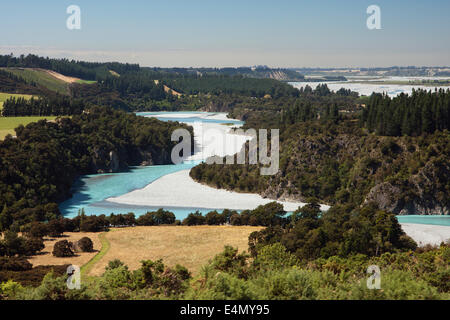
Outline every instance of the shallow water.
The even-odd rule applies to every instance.
[[[85,175],[76,180],[72,189],[73,197],[65,201],[59,205],[60,210],[64,216],[71,217],[75,217],[82,207],[88,215],[98,214],[123,213],[131,212],[130,208],[124,205],[111,206],[110,202],[104,202],[105,199],[122,195],[137,189],[143,188],[157,179],[165,175],[182,170],[189,169],[199,163],[199,161],[193,161],[185,163],[179,164],[138,167],[132,167],[129,172]],[[141,207],[139,210],[139,215],[149,211]]]
[[[399,222],[401,223],[405,223],[424,224],[433,225],[450,226],[450,217],[448,214],[447,216],[441,215],[404,215],[400,216],[397,216]]]

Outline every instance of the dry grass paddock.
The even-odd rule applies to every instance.
[[[29,260],[34,266],[47,265],[61,265],[70,264],[77,265],[81,267],[85,264],[96,255],[101,248],[101,242],[99,238],[99,233],[73,232],[64,233],[63,237],[53,238],[44,238],[45,247],[40,254],[30,257]],[[82,238],[83,237],[89,237],[93,242],[94,248],[94,252],[77,252],[74,257],[69,257],[65,258],[55,257],[52,255],[54,244],[58,241],[62,240],[66,240],[74,242]]]
[[[173,266],[180,264],[186,267],[194,274],[214,256],[222,251],[225,245],[236,247],[241,251],[248,251],[248,237],[251,232],[261,230],[261,227],[239,226],[151,226],[147,227],[138,227],[114,229],[105,235],[110,244],[110,248],[104,257],[93,266],[89,273],[91,275],[101,275],[109,261],[120,258],[131,270],[139,269],[140,261],[148,259],[152,260],[163,259],[166,266]]]

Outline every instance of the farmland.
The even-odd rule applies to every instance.
[[[37,83],[45,87],[50,90],[55,91],[61,94],[68,94],[68,82],[65,81],[56,77],[45,70],[41,69],[19,68],[6,68],[5,70],[15,75],[24,79],[30,83]]]
[[[197,274],[200,269],[204,265],[217,254],[223,251],[225,245],[236,247],[242,252],[248,250],[248,237],[250,233],[261,229],[261,227],[239,226],[146,226],[142,227],[113,228],[103,235],[106,241],[102,241],[100,234],[79,232],[75,233],[65,233],[62,240],[75,241],[85,236],[91,238],[94,243],[94,251],[104,251],[99,258],[95,257],[96,253],[79,253],[76,257],[64,258],[57,258],[52,256],[53,245],[58,239],[46,239],[43,254],[31,258],[30,262],[35,266],[42,265],[56,265],[75,264],[81,267],[85,264],[86,274],[99,277],[104,271],[109,261],[116,259],[121,260],[133,270],[138,269],[141,265],[140,261],[149,259],[154,260],[163,259],[164,263],[169,266],[182,265],[188,268],[193,274]],[[109,250],[102,250],[103,246],[107,246]]]

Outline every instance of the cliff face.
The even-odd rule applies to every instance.
[[[157,150],[151,146],[144,148],[132,148],[132,150],[122,150],[118,151],[97,147],[93,149],[91,163],[91,172],[100,173],[111,173],[125,170],[130,166],[145,166],[163,164],[172,164],[170,150]]]
[[[450,168],[448,162],[441,167],[439,163],[430,162],[420,169],[418,173],[411,176],[404,182],[404,189],[409,190],[409,197],[398,197],[402,192],[401,187],[389,182],[385,182],[375,185],[369,192],[365,200],[367,202],[374,201],[382,208],[400,215],[414,214],[415,215],[450,215],[450,206],[441,199],[443,190],[440,189],[436,182],[442,181],[442,179],[448,179]]]

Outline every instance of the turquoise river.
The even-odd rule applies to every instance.
[[[152,182],[166,175],[182,170],[190,169],[201,161],[190,161],[179,164],[131,167],[129,171],[117,173],[95,174],[82,176],[75,181],[72,190],[73,197],[59,204],[59,207],[63,215],[67,217],[73,217],[77,215],[80,209],[84,208],[87,215],[94,215],[133,212],[138,216],[147,212],[156,210],[160,208],[145,206],[132,206],[104,201],[111,197],[116,197],[125,194],[134,190],[143,188]],[[168,114],[172,114],[170,121],[178,121],[186,123],[192,123],[198,121],[220,123],[228,123],[239,124],[243,122],[232,120],[226,120],[206,119],[198,117],[199,114],[206,114],[208,113],[190,112],[180,112],[180,117],[173,117],[174,112],[144,112],[142,113],[136,113],[141,116],[153,116],[164,121],[170,120],[161,116]],[[402,223],[412,223],[450,226],[450,216],[429,216],[412,215],[408,216],[398,216],[398,220]],[[211,210],[207,208],[193,208],[165,207],[164,209],[174,212],[177,218],[181,220],[185,218],[188,214],[197,210],[203,213],[206,213]],[[191,116],[186,117],[186,114],[191,114]]]

